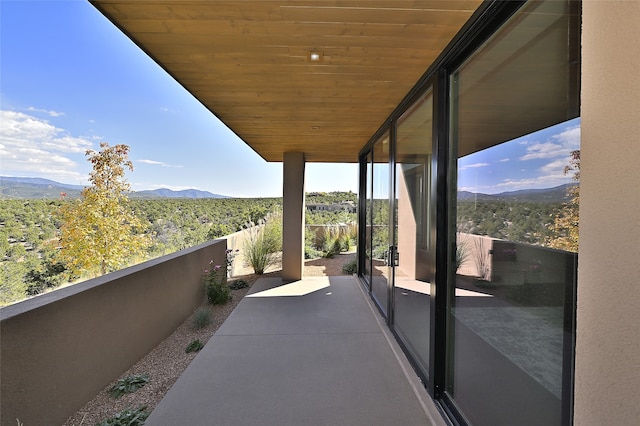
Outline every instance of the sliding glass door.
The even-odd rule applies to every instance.
[[[390,156],[390,138],[388,133],[376,141],[373,148],[371,207],[371,260],[370,279],[372,296],[385,317],[389,315],[389,292],[392,275],[392,265],[393,249],[390,236]]]
[[[569,4],[558,0],[527,3],[450,75],[451,118],[450,125],[452,168],[449,183],[456,186],[449,201],[450,238],[457,250],[449,256],[446,388],[448,405],[472,425],[568,425],[572,383],[574,292],[577,257],[573,251],[557,249],[570,230],[558,229],[559,221],[576,190],[574,173],[564,173],[574,165],[579,146],[580,123],[571,107],[572,53],[568,35],[570,20]]]
[[[579,82],[580,7],[575,1],[544,0],[525,2],[488,2],[470,28],[429,72],[389,118],[385,132],[380,131],[361,153],[361,213],[360,276],[429,392],[458,425],[571,425],[572,406],[580,152]]]
[[[397,248],[393,287],[393,329],[399,337],[407,350],[418,365],[423,376],[428,378],[430,339],[430,296],[435,254],[432,249],[431,232],[431,178],[433,97],[430,88],[398,120],[395,149],[394,222],[394,244]]]

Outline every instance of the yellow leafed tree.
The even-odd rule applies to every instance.
[[[576,252],[578,251],[579,241],[579,184],[572,187],[568,190],[569,201],[565,203],[563,207],[556,218],[554,224],[550,227],[553,234],[549,241],[549,246],[553,248]],[[574,181],[579,182],[580,178],[580,151],[576,150],[571,152],[570,164],[565,167],[565,174],[572,172]]]
[[[131,189],[125,177],[125,168],[133,171],[133,164],[128,158],[129,146],[120,144],[112,147],[102,141],[100,152],[89,150],[85,153],[93,168],[90,177],[91,186],[84,188],[81,194],[81,199],[64,205],[60,212],[61,219],[60,256],[68,271],[73,277],[84,273],[93,276],[122,268],[138,256],[142,255],[149,244],[143,223],[135,214],[129,203],[127,193]]]

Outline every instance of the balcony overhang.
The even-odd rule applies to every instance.
[[[206,107],[267,161],[283,161],[283,152],[302,152],[308,162],[356,162],[359,151],[443,50],[480,4],[480,0],[364,0],[222,0],[218,1],[190,0],[90,0],[93,5],[119,28]]]

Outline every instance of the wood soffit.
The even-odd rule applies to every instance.
[[[419,79],[480,4],[481,0],[230,0],[226,1],[158,0],[91,0],[92,4],[118,27],[194,96],[267,161],[282,161],[284,151],[304,152],[307,162],[356,162],[359,151]],[[322,56],[319,62],[310,62],[309,52],[319,52]]]

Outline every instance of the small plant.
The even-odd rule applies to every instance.
[[[210,304],[223,304],[231,300],[231,295],[229,287],[226,284],[226,270],[219,265],[213,265],[213,261],[210,262],[210,269],[205,269],[204,282],[206,297]]]
[[[316,249],[312,246],[305,246],[304,251],[305,260],[306,259],[316,259],[322,256],[322,252]]]
[[[343,240],[344,232],[339,225],[325,225],[323,228],[323,244],[322,249],[323,253],[323,257],[330,258],[344,250],[344,245]]]
[[[149,382],[149,376],[146,374],[142,374],[140,375],[134,375],[126,377],[122,379],[118,380],[114,386],[110,388],[108,392],[110,396],[117,399],[126,393],[132,393],[136,391],[141,388]]]
[[[467,262],[470,254],[469,248],[466,240],[460,240],[456,246],[456,255],[455,259],[456,273],[461,266]]]
[[[227,249],[225,253],[226,257],[225,262],[225,269],[228,277],[231,277],[233,274],[233,264],[235,259],[239,253],[239,250]]]
[[[228,285],[231,290],[238,290],[249,287],[249,283],[246,280],[242,279],[236,279],[238,280],[231,281]]]
[[[486,244],[486,239],[483,237],[478,237],[474,240],[475,246],[475,255],[474,259],[479,280],[484,281],[488,281],[490,274],[490,249],[488,244]]]
[[[151,413],[146,410],[148,406],[142,406],[136,409],[126,409],[116,414],[112,417],[101,422],[96,425],[98,426],[136,426],[143,425],[146,420]]]
[[[197,339],[193,341],[186,347],[185,352],[188,353],[200,351],[204,346],[204,344],[198,339]]]
[[[246,225],[248,234],[243,247],[243,251],[245,260],[254,270],[255,274],[262,275],[268,267],[278,262],[277,253],[282,249],[282,219],[281,214],[275,214],[267,218],[266,222],[259,222],[257,226],[252,222]]]
[[[348,233],[345,233],[342,240],[341,245],[341,251],[348,252],[352,246],[351,237]]]
[[[325,240],[325,245],[323,251],[323,257],[327,258],[331,258],[338,254],[342,251],[342,244],[341,239],[338,235],[337,237],[333,237]]]
[[[197,330],[201,329],[205,327],[211,323],[211,313],[210,309],[206,308],[199,308],[194,314],[191,321],[191,326],[192,330]]]
[[[353,260],[347,263],[342,266],[342,272],[345,274],[352,275],[356,273],[357,271],[357,266],[356,259],[353,259]]]

